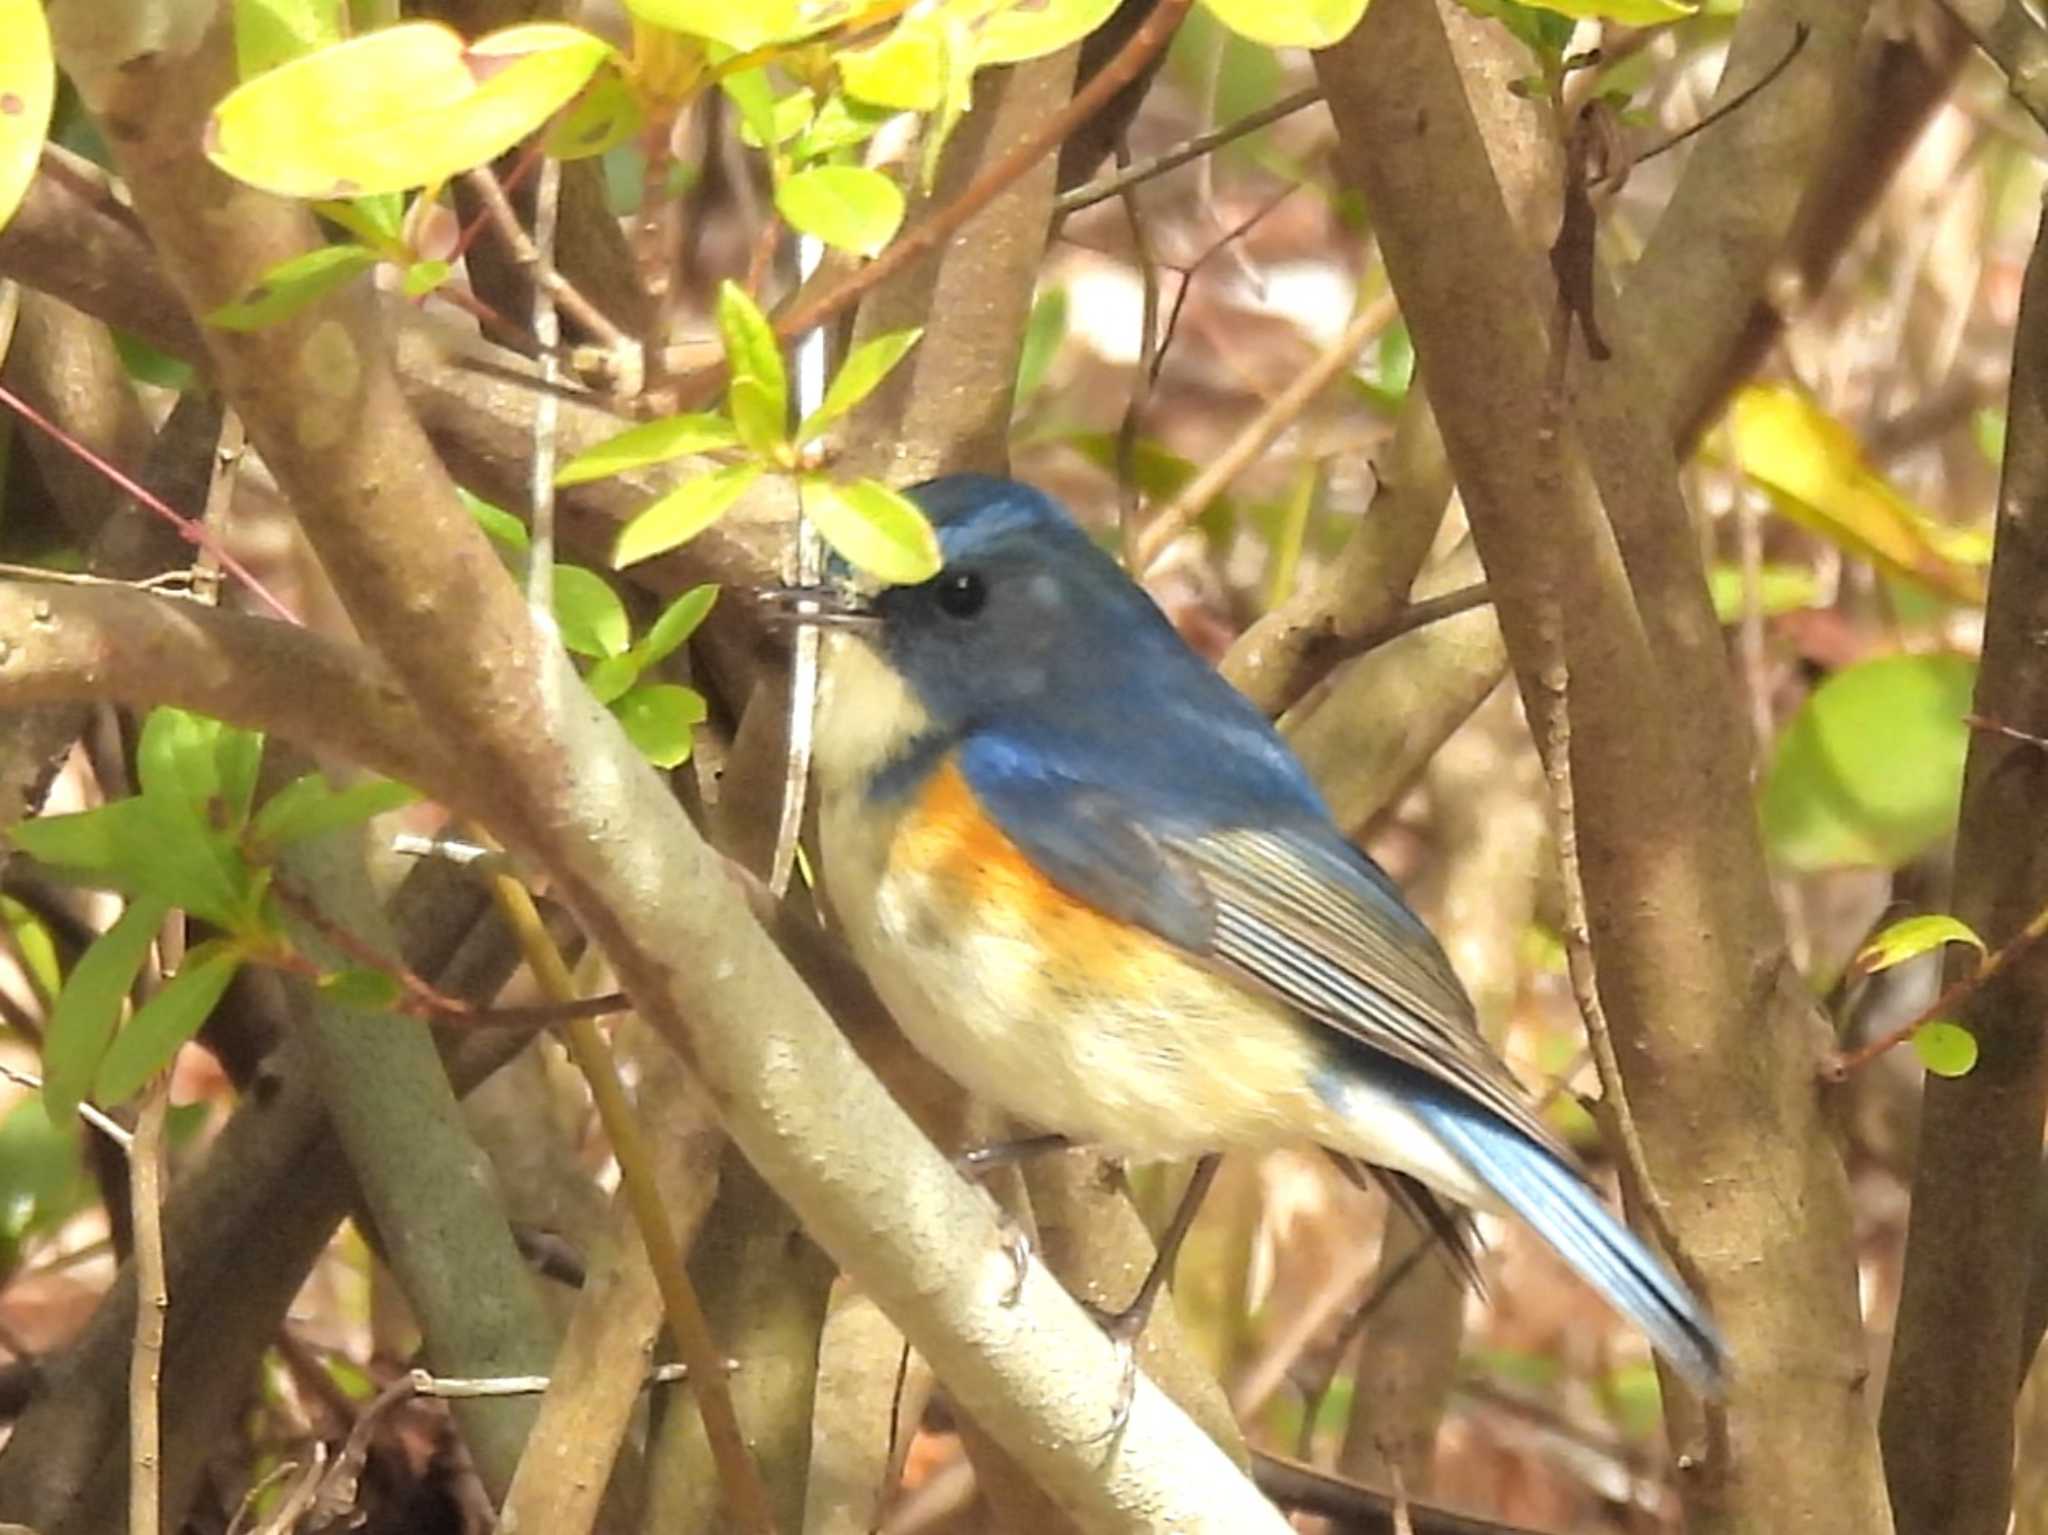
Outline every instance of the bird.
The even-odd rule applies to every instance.
[[[823,889],[847,942],[910,1042],[965,1089],[1044,1135],[1138,1161],[1315,1144],[1468,1208],[1519,1217],[1642,1333],[1696,1391],[1720,1393],[1727,1350],[1704,1306],[1607,1207],[1478,1028],[1472,1003],[1439,944],[1390,877],[1342,833],[1299,759],[1261,713],[1188,647],[1153,601],[1054,499],[1016,480],[956,473],[907,490],[937,535],[942,568],[922,583],[864,587],[839,565],[825,586],[800,589],[808,619],[828,630],[813,749]]]

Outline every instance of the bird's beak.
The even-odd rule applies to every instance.
[[[820,627],[852,629],[870,628],[880,623],[880,615],[874,607],[870,596],[836,585],[792,586],[761,587],[756,593],[770,623],[779,626],[815,625]]]

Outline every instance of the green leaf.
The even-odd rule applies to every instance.
[[[803,132],[815,116],[815,96],[807,87],[772,100],[768,117],[761,121],[758,112],[747,115],[742,121],[741,141],[753,148],[780,148]],[[767,137],[761,132],[763,126],[767,129]]]
[[[672,684],[648,684],[634,688],[611,704],[629,739],[653,765],[665,769],[674,767],[688,759],[692,744],[692,728],[707,717],[706,701],[692,689]]]
[[[322,995],[338,1005],[368,1012],[389,1011],[400,998],[401,988],[395,978],[384,971],[366,968],[349,968],[323,975],[317,982],[317,988]]]
[[[143,807],[143,842],[129,851],[127,866],[121,871],[136,890],[151,894],[225,930],[240,933],[259,926],[256,875],[241,853],[236,833],[218,828],[203,812],[182,801],[144,793],[133,802]]]
[[[1230,30],[1247,39],[1273,47],[1325,48],[1339,41],[1354,28],[1363,15],[1366,0],[1203,0],[1204,6]]]
[[[721,91],[737,106],[745,132],[757,145],[774,142],[776,129],[776,94],[764,68],[755,68],[723,76],[719,82]]]
[[[1023,339],[1013,397],[1013,410],[1022,411],[1042,386],[1045,376],[1067,333],[1069,308],[1067,293],[1063,286],[1044,289],[1034,300]]]
[[[631,643],[630,622],[621,599],[607,581],[597,573],[577,565],[558,565],[554,572],[554,612],[564,645],[576,654],[594,658],[621,654]]]
[[[1867,661],[1840,671],[1814,690],[1781,738],[1760,801],[1765,840],[1779,866],[1799,872],[1842,866],[1898,867],[1948,837],[1956,823],[1968,733],[1963,717],[1970,707],[1976,663],[1955,655],[1898,655]]]
[[[343,39],[341,0],[235,0],[233,12],[238,79],[246,80],[301,55]]]
[[[169,799],[213,825],[216,801],[227,813],[224,823],[237,828],[246,816],[262,754],[262,736],[204,716],[165,706],[151,711],[144,721],[137,748],[138,778],[145,797]]]
[[[435,290],[447,280],[452,270],[451,264],[445,260],[433,259],[411,263],[405,267],[401,281],[401,291],[408,299],[417,299]]]
[[[12,1274],[22,1237],[56,1228],[90,1203],[94,1189],[85,1172],[74,1121],[53,1120],[40,1097],[27,1097],[16,1103],[0,1122],[0,1275]]]
[[[181,968],[131,1018],[106,1051],[94,1079],[95,1095],[104,1106],[122,1102],[146,1084],[153,1075],[169,1066],[178,1049],[198,1033],[243,962],[242,952],[231,943],[215,940],[189,951]]]
[[[9,834],[18,846],[46,865],[125,890],[135,888],[129,874],[153,822],[150,810],[138,796],[84,812],[36,818],[10,827]]]
[[[726,357],[735,384],[752,379],[761,391],[763,412],[774,419],[778,436],[787,428],[787,377],[780,347],[769,322],[745,291],[729,279],[720,284],[716,307]],[[742,441],[746,441],[746,423],[738,421],[735,414]]]
[[[816,28],[804,25],[799,0],[689,0],[627,0],[627,9],[638,18],[671,30],[721,44],[737,52],[748,52],[774,42],[785,41]]]
[[[839,50],[834,56],[846,93],[862,101],[889,110],[929,111],[941,105],[945,78],[945,46],[942,33],[931,18],[921,15],[906,16],[884,38],[865,48]]]
[[[47,926],[32,908],[9,896],[0,895],[0,926],[4,926],[12,942],[15,954],[39,994],[45,998],[55,998],[62,986],[61,969],[54,940]]]
[[[880,126],[896,114],[890,109],[854,101],[843,94],[833,94],[824,101],[790,151],[799,164],[808,163],[834,152],[864,143],[872,137]]]
[[[405,784],[386,779],[369,779],[335,790],[318,771],[294,779],[269,798],[256,815],[251,827],[251,837],[265,849],[275,850],[352,826],[418,801],[418,792]]]
[[[708,453],[735,446],[739,439],[731,421],[720,413],[700,412],[668,416],[624,430],[575,456],[556,475],[556,485],[567,487],[617,475],[687,455]]]
[[[409,253],[404,235],[405,197],[398,192],[350,200],[336,199],[316,200],[310,205],[319,217],[353,235],[363,245],[391,260],[403,260]]]
[[[226,809],[226,829],[238,830],[247,824],[257,785],[264,751],[264,738],[261,733],[223,726],[214,748],[219,776],[219,800]]]
[[[674,652],[693,634],[712,610],[718,595],[718,587],[712,584],[702,584],[688,590],[674,600],[659,616],[632,650],[644,665],[653,665]]]
[[[491,539],[516,551],[526,551],[530,546],[530,534],[524,522],[518,517],[458,486],[457,495],[483,530]]]
[[[630,650],[625,654],[601,658],[584,673],[585,685],[598,702],[608,705],[613,703],[637,683],[647,663],[635,652]]]
[[[1925,1069],[1937,1075],[1954,1078],[1966,1075],[1975,1067],[1979,1054],[1977,1042],[1969,1031],[1952,1022],[1934,1021],[1921,1026],[1912,1035],[1913,1046]]]
[[[55,100],[56,78],[51,42],[41,0],[0,0],[0,229],[12,219],[35,176]]]
[[[809,442],[854,409],[873,392],[924,334],[920,326],[877,335],[855,347],[833,378],[819,407],[797,428],[796,442]]]
[[[1535,4],[1576,20],[1605,20],[1631,27],[1650,27],[1685,19],[1697,13],[1698,6],[1674,0],[1531,0]]]
[[[1771,617],[1815,607],[1821,600],[1819,580],[1809,565],[1767,564],[1758,571],[1758,593],[1761,615]],[[1718,562],[1707,571],[1710,594],[1718,620],[1726,626],[1741,620],[1745,606],[1744,576],[1739,566],[1729,562]]]
[[[936,535],[918,507],[901,494],[870,478],[843,485],[809,474],[801,482],[803,509],[826,542],[854,567],[893,584],[915,584],[929,579],[940,570],[942,559]]]
[[[1556,63],[1570,44],[1575,24],[1556,11],[1517,0],[1462,0],[1467,9],[1478,15],[1499,21],[1541,59]]]
[[[180,393],[190,385],[195,375],[192,365],[161,351],[142,339],[117,328],[112,328],[113,344],[130,379]]]
[[[787,464],[793,456],[783,398],[775,395],[755,378],[743,377],[733,379],[728,393],[727,404],[742,444],[756,457],[775,464]]]
[[[324,246],[289,259],[268,270],[244,295],[208,313],[206,322],[229,331],[251,332],[279,322],[377,265],[379,253],[357,244]]]
[[[981,24],[977,36],[976,63],[981,66],[1014,63],[1048,55],[1082,39],[1107,20],[1117,7],[1117,0],[1042,0],[1033,4],[1016,4],[1001,8]]]
[[[1946,914],[1924,914],[1903,919],[1886,927],[1867,943],[1855,957],[1855,966],[1869,973],[1887,969],[1951,943],[1962,943],[1975,947],[1981,954],[1988,953],[1985,943],[1971,927],[1957,918]]]
[[[613,61],[601,70],[564,113],[550,127],[544,139],[544,152],[554,158],[566,161],[599,156],[632,139],[646,125],[642,106]]]
[[[258,187],[289,197],[332,198],[405,190],[442,181],[497,157],[540,127],[580,91],[613,50],[604,40],[573,27],[538,22],[506,28],[466,45],[454,31],[433,22],[410,22],[363,35],[291,61],[236,88],[215,108],[206,133],[206,153],[223,172]]]
[[[146,896],[131,902],[116,923],[96,939],[80,957],[52,1009],[44,1044],[44,1100],[53,1122],[68,1123],[84,1099],[112,1039],[122,1006],[170,905]]]
[[[621,530],[613,551],[613,568],[620,568],[671,550],[707,528],[750,487],[763,471],[761,464],[749,463],[725,468],[691,479],[635,515]]]

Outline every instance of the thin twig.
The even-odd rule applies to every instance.
[[[166,1280],[161,1212],[163,1136],[169,1088],[168,1072],[159,1073],[145,1091],[129,1163],[137,1305],[129,1384],[130,1443],[129,1535],[161,1535],[161,1378],[166,1319],[170,1301]]]
[[[560,399],[545,389],[535,395],[529,477],[531,524],[526,583],[528,605],[535,622],[550,633],[556,632],[553,611],[555,534],[554,475]],[[535,240],[526,241],[501,191],[494,206],[486,194],[486,205],[501,208],[504,222],[525,247],[520,257],[536,275],[532,311],[541,380],[549,384],[560,382],[560,332],[556,289],[544,279],[552,270],[560,190],[561,162],[549,157],[542,161],[536,193]],[[486,169],[478,173],[495,189],[496,181]]]
[[[1348,366],[1361,346],[1390,322],[1396,311],[1395,300],[1388,294],[1364,306],[1342,333],[1217,456],[1152,519],[1136,541],[1132,570],[1142,573],[1200,514],[1206,505],[1265,451],[1305,411],[1319,393]]]
[[[0,403],[60,444],[65,450],[94,469],[124,493],[170,524],[184,541],[209,552],[279,619],[296,626],[302,621],[237,560],[201,522],[182,515],[155,494],[77,438],[62,429],[5,386],[0,386]]]
[[[1121,536],[1127,554],[1135,549],[1141,500],[1135,467],[1136,451],[1143,420],[1163,358],[1158,331],[1160,289],[1159,268],[1134,190],[1126,189],[1122,198],[1142,287],[1140,357],[1130,395],[1116,433],[1114,465],[1119,494]],[[1128,162],[1128,148],[1121,136],[1115,150],[1119,166]],[[1184,296],[1188,279],[1184,277],[1182,291]]]
[[[442,992],[402,964],[379,953],[373,946],[330,918],[313,898],[273,868],[270,888],[279,905],[341,950],[357,965],[389,976],[420,1008],[435,1014],[467,1015],[476,1011],[472,1004]]]
[[[134,1136],[130,1131],[89,1102],[81,1101],[77,1109],[78,1115],[126,1153],[132,1150]],[[43,1082],[40,1076],[0,1063],[0,1077],[32,1091],[42,1092]]]
[[[813,751],[823,635],[817,624],[802,624],[797,631],[793,647],[788,738],[776,836],[769,869],[769,890],[778,900],[786,893],[794,873]],[[826,386],[828,329],[822,324],[801,337],[797,346],[797,386],[793,409],[801,421],[822,404]],[[798,587],[815,587],[823,581],[824,544],[803,506],[799,488],[795,551],[795,574]],[[798,249],[799,282],[809,283],[823,261],[824,243],[808,234],[800,238]]]
[[[422,1369],[412,1369],[404,1379],[412,1395],[442,1399],[479,1399],[542,1394],[550,1387],[552,1377],[544,1375],[527,1375],[492,1377],[438,1377]],[[670,1362],[651,1367],[643,1377],[643,1388],[686,1381],[691,1377],[689,1366],[682,1362]],[[737,1368],[737,1361],[727,1360],[724,1367],[727,1373]]]
[[[755,1535],[774,1535],[775,1523],[758,1467],[741,1430],[726,1377],[726,1363],[717,1349],[683,1259],[681,1246],[654,1173],[654,1158],[625,1093],[607,1040],[592,1019],[571,1020],[564,1031],[573,1057],[584,1076],[619,1168],[620,1184],[632,1208],[680,1355],[694,1369],[697,1403],[734,1527]],[[494,895],[542,992],[558,1003],[574,1000],[574,983],[567,966],[545,928],[530,893],[518,881],[502,875],[493,882]]]
[[[1062,193],[1053,204],[1055,217],[1063,217],[1108,199],[1322,101],[1322,89],[1311,86],[1223,126],[1192,137],[1159,154],[1121,166],[1114,174]]]
[[[1676,132],[1610,170],[1594,184],[1625,178],[1633,168],[1666,152],[1743,108],[1757,95],[1772,84],[1803,50],[1810,34],[1808,23],[1802,21],[1795,24],[1793,38],[1785,53],[1758,79],[1727,102],[1702,116],[1699,120]],[[2008,9],[2016,8],[2019,0],[2009,0]]]
[[[527,269],[536,288],[535,331],[541,350],[544,368],[559,344],[559,326],[543,324],[542,297],[566,312],[610,350],[610,380],[627,398],[639,393],[642,346],[557,268],[553,255],[555,212],[559,205],[560,163],[550,158],[543,163],[535,218],[535,237],[529,238],[494,171],[487,165],[468,173],[467,179],[480,198],[489,221],[516,261]],[[543,201],[550,205],[544,212],[538,204]]]

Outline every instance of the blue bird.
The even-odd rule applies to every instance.
[[[1152,1160],[1310,1143],[1407,1177],[1461,1205],[1519,1216],[1635,1325],[1696,1389],[1719,1391],[1725,1350],[1701,1304],[1603,1204],[1477,1029],[1471,1003],[1440,947],[1386,874],[1344,838],[1297,758],[1261,715],[1186,646],[1149,598],[1044,494],[1016,482],[961,474],[910,491],[937,529],[945,563],[933,580],[829,601],[832,630],[815,746],[824,884],[854,951],[912,1043],[968,1090],[1034,1127],[1111,1153]]]

